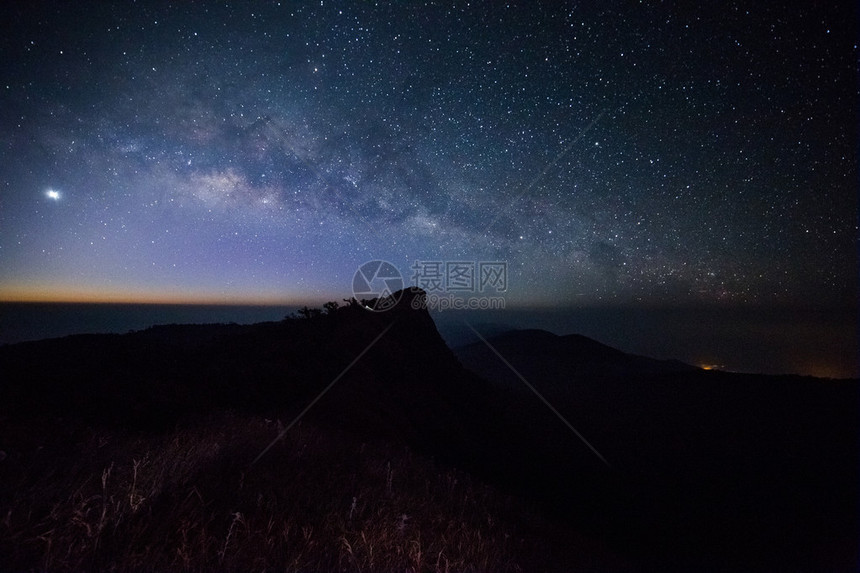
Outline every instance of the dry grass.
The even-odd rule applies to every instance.
[[[297,425],[256,466],[249,463],[278,433],[278,422],[225,414],[161,436],[143,438],[90,432],[84,441],[27,451],[15,450],[0,467],[2,479],[0,550],[11,569],[51,571],[435,571],[515,571],[524,545],[517,516],[523,511],[510,499],[456,471],[438,467],[430,461],[393,446],[360,443]]]

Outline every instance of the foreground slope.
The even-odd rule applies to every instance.
[[[0,410],[6,432],[0,439],[6,457],[0,464],[0,509],[6,518],[0,526],[0,549],[14,569],[75,570],[245,570],[252,569],[377,571],[382,570],[625,570],[630,559],[599,538],[593,519],[567,520],[570,500],[547,512],[569,484],[577,458],[556,446],[573,443],[567,434],[539,429],[520,429],[508,415],[517,405],[462,368],[438,335],[427,311],[410,309],[415,293],[406,293],[403,304],[385,313],[372,313],[354,304],[326,316],[254,325],[169,325],[123,335],[76,336],[0,348],[0,368],[7,373]]]
[[[514,332],[490,339],[490,343],[611,465],[606,465],[483,343],[452,352],[442,341],[427,311],[413,309],[423,293],[406,292],[397,308],[378,314],[354,304],[317,317],[251,325],[172,325],[129,334],[77,336],[0,348],[0,367],[6,375],[0,402],[6,458],[0,465],[1,548],[20,569],[145,569],[148,562],[161,569],[410,570],[762,570],[852,570],[856,559],[857,383],[703,372],[683,364],[632,356],[582,337],[560,337],[540,331]]]
[[[455,350],[462,364],[500,386],[518,391],[523,401],[537,399],[512,369],[501,363],[494,349],[570,421],[604,455],[622,479],[633,500],[624,518],[633,521],[634,542],[663,565],[721,570],[726,569],[851,570],[857,565],[858,381],[789,376],[762,376],[699,370],[675,361],[661,361],[626,354],[581,336],[559,336],[543,331],[511,331]]]

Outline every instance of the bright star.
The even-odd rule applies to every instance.
[[[57,190],[50,189],[46,191],[46,195],[48,198],[56,201],[60,199],[60,194]]]

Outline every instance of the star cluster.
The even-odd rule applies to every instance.
[[[359,264],[372,259],[389,260],[406,273],[414,260],[508,261],[511,302],[554,306],[613,303],[856,303],[856,56],[851,3],[770,7],[749,1],[686,8],[659,3],[317,2],[160,3],[43,3],[2,9],[4,66],[0,78],[0,298],[61,300],[288,301],[342,296]]]

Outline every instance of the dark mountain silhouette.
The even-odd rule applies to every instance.
[[[642,356],[628,354],[583,336],[574,334],[561,336],[542,330],[528,329],[510,331],[493,336],[491,345],[509,360],[526,359],[529,365],[539,365],[543,368],[556,368],[558,376],[599,376],[628,374],[635,375],[650,373],[693,372],[696,368],[676,360],[658,360]],[[456,349],[457,356],[466,367],[474,367],[491,380],[498,382],[509,380],[516,386],[520,386],[518,381],[514,382],[515,374],[500,360],[488,360],[491,350],[482,342],[476,342]],[[491,376],[486,368],[494,368]]]
[[[439,333],[451,348],[457,348],[477,342],[480,340],[472,329],[460,319],[441,313],[434,316]],[[509,324],[489,322],[475,322],[470,325],[480,332],[482,336],[487,337],[493,336],[505,333],[516,329],[517,328]]]
[[[452,352],[441,339],[427,310],[415,310],[425,293],[407,289],[396,307],[386,312],[370,312],[356,303],[297,319],[251,325],[167,325],[123,335],[85,335],[0,347],[0,371],[4,372],[0,417],[13,431],[1,446],[13,460],[28,460],[35,443],[48,442],[50,451],[63,452],[94,432],[111,436],[170,436],[188,424],[219,443],[235,443],[226,472],[242,483],[251,470],[271,477],[294,471],[285,461],[304,452],[291,436],[317,430],[324,445],[315,460],[339,476],[343,470],[343,449],[380,443],[397,466],[404,448],[431,459],[442,468],[457,468],[498,491],[487,503],[510,496],[530,506],[512,517],[523,540],[552,539],[522,562],[526,570],[616,569],[697,570],[761,570],[851,566],[856,535],[857,383],[793,377],[770,377],[704,372],[684,364],[629,355],[581,336],[560,337],[541,331],[515,331],[488,340],[612,465],[607,466],[481,342]],[[231,412],[256,428],[265,418],[288,424],[312,405],[300,422],[255,464],[250,464],[268,444],[237,428],[233,440],[207,422],[217,412]],[[430,475],[411,481],[409,504],[432,491]],[[184,507],[175,493],[158,497],[168,507]],[[15,475],[35,475],[33,466],[21,461]],[[577,558],[572,557],[569,531],[578,531]],[[367,479],[349,473],[347,491]],[[19,477],[16,488],[42,482],[35,478]],[[0,491],[0,503],[12,504],[13,490]],[[449,535],[435,530],[442,552]],[[348,538],[345,524],[331,539]],[[546,522],[534,526],[534,511]]]
[[[838,571],[856,565],[858,429],[858,380],[825,380],[794,376],[767,376],[704,371],[676,361],[663,361],[627,354],[579,335],[559,336],[544,331],[520,330],[488,338],[488,342],[610,461],[632,499],[624,519],[636,521],[633,543],[641,543],[662,566],[716,570],[748,568],[814,570],[826,564]],[[521,401],[539,400],[485,343],[475,343],[455,350],[462,363],[488,380],[519,393]]]

